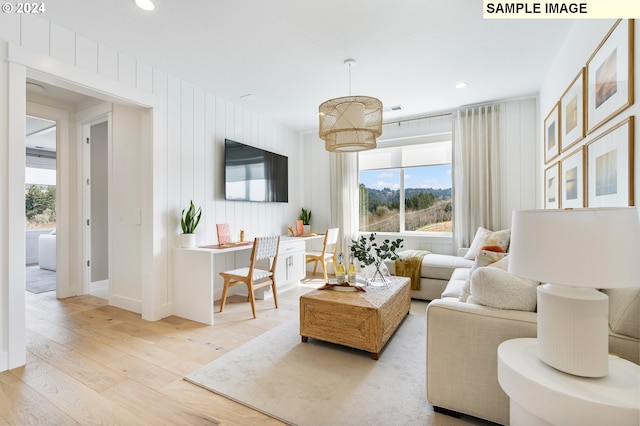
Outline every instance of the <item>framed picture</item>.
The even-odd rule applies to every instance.
[[[560,114],[559,103],[557,103],[545,119],[544,124],[545,133],[544,137],[545,153],[545,164],[549,162],[559,155],[560,151]]]
[[[588,134],[601,126],[625,108],[633,104],[634,48],[634,20],[618,20],[587,63],[587,104]]]
[[[631,116],[591,141],[586,145],[587,153],[587,207],[617,207],[634,205],[634,190],[633,186],[634,172],[633,166],[634,162],[633,144],[634,132],[634,117]]]
[[[561,161],[560,170],[561,170],[560,189],[560,203],[563,208],[581,208],[585,207],[584,162],[585,162],[584,147],[581,147]]]
[[[562,96],[560,102],[560,108],[562,120],[561,130],[562,130],[560,151],[563,152],[571,147],[585,137],[585,110],[584,106],[585,96],[584,74],[586,68],[583,68],[574,79],[568,88]]]
[[[560,171],[560,162],[556,162],[545,170],[544,177],[545,175],[545,185],[544,192],[545,200],[544,205],[545,209],[557,209],[561,207],[559,195],[560,185],[559,181]]]

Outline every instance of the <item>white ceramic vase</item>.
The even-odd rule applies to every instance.
[[[192,248],[196,247],[196,234],[186,234],[184,233],[179,235],[180,241],[179,239],[180,247],[183,248]]]

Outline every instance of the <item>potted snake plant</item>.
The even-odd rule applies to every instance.
[[[302,220],[303,224],[304,233],[305,235],[309,235],[311,231],[310,225],[311,215],[311,211],[310,209],[306,209],[303,207],[298,218],[298,220]]]
[[[195,230],[200,221],[202,212],[201,207],[196,209],[192,199],[188,208],[182,210],[181,226],[182,230],[182,234],[180,234],[180,247],[187,248],[191,248],[196,246],[196,237]]]

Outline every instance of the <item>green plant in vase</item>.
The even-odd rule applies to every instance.
[[[195,230],[199,223],[201,218],[202,210],[200,206],[197,210],[192,200],[188,209],[183,209],[181,215],[181,227],[182,231],[181,238],[181,247],[195,247]]]
[[[303,222],[304,230],[304,234],[309,234],[310,232],[310,223],[312,214],[310,209],[305,209],[303,206],[299,215],[298,220],[300,220]]]
[[[386,239],[380,244],[376,241],[376,233],[371,233],[368,237],[363,235],[357,240],[353,240],[350,249],[356,259],[366,266],[375,265],[375,270],[372,277],[369,280],[370,284],[375,285],[384,285],[389,282],[382,272],[381,267],[385,259],[394,260],[399,258],[396,252],[403,245],[403,239],[399,238],[393,241]]]

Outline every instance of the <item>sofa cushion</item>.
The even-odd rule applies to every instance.
[[[538,283],[522,279],[506,271],[499,268],[489,267],[483,267],[476,270],[471,276],[469,303],[474,303],[501,309],[505,309],[527,311],[535,312],[537,299],[537,287]]]
[[[470,270],[466,281],[462,287],[458,297],[461,302],[466,302],[470,294],[470,276],[474,273],[476,269],[494,264],[501,260],[506,258],[508,254],[504,253],[491,251],[481,250],[478,254],[474,263]],[[506,271],[507,266],[503,267]]]
[[[470,268],[458,268],[454,270],[454,271],[446,287],[441,295],[442,298],[449,297],[453,297],[457,299],[461,293],[462,288],[465,284],[469,276]]]
[[[506,252],[508,250],[510,239],[510,229],[508,229],[497,231],[491,231],[483,227],[479,227],[471,245],[465,257],[467,259],[474,260],[481,248],[481,247],[489,245],[496,245],[502,248]]]
[[[636,339],[640,339],[640,288],[629,288],[627,289],[607,289],[602,291],[609,296],[609,323],[611,330],[615,333],[632,337]]]
[[[470,268],[473,264],[473,260],[469,260],[458,256],[446,255],[430,253],[424,256],[422,262],[420,276],[424,278],[428,278],[444,280],[448,280],[451,278],[453,271],[457,268]],[[395,272],[395,261],[384,260],[386,265],[393,275]],[[400,257],[404,256],[404,252],[397,252]]]

